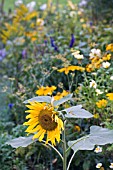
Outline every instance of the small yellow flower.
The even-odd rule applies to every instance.
[[[43,86],[39,88],[36,92],[36,94],[40,96],[44,95],[44,96],[48,95],[52,95],[53,91],[57,89],[56,88],[55,86],[48,87],[50,86],[43,87]]]
[[[34,101],[33,102],[29,102],[29,105],[25,105],[30,109],[25,112],[27,112],[30,114],[26,116],[26,119],[30,119],[28,121],[23,124],[28,126],[28,128],[26,130],[27,133],[30,134],[34,134],[33,139],[39,138],[37,139],[41,142],[46,134],[47,134],[46,141],[46,145],[49,141],[53,144],[51,145],[56,145],[56,140],[59,144],[60,140],[60,135],[62,130],[64,129],[62,120],[58,117],[58,114],[51,105],[47,105],[46,103],[41,103]]]
[[[92,116],[96,119],[100,118],[99,117],[99,114],[97,113],[96,113]]]
[[[76,125],[74,127],[74,131],[80,132],[81,129],[80,126]]]
[[[96,103],[97,107],[100,108],[106,107],[107,103],[108,103],[107,100],[103,99],[101,100],[100,100],[97,102]]]
[[[92,72],[94,69],[92,64],[88,64],[87,66],[86,64],[86,71],[88,72]]]
[[[58,72],[65,72],[66,76],[69,72],[69,71],[73,71],[77,70],[83,72],[81,71],[85,71],[85,68],[78,66],[72,66],[74,65],[66,67],[65,67],[61,69],[58,69]]]
[[[102,58],[103,61],[106,61],[111,59],[111,54],[106,54],[108,55],[104,55]]]
[[[106,46],[106,51],[108,51],[108,50],[112,52],[113,52],[113,44],[110,44]]]
[[[109,100],[113,100],[113,93],[107,93],[106,96],[107,96]]]
[[[54,96],[54,100],[58,100],[62,98],[63,97],[64,97],[66,96],[70,93],[65,90],[64,89],[62,93],[59,92]]]

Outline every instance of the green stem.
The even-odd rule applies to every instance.
[[[68,164],[67,170],[69,170],[71,163],[75,155],[75,153],[78,151],[74,151],[73,155],[72,155]]]
[[[67,160],[66,147],[66,133],[65,135],[66,131],[65,127],[66,123],[66,119],[64,122],[64,127],[63,140],[63,159],[64,157],[63,166],[63,170],[66,170],[67,166]]]

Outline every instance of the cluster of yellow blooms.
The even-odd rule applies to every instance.
[[[107,61],[111,59],[111,54],[106,54],[101,58],[97,56],[94,58],[90,59],[91,63],[86,66],[86,70],[87,72],[91,72],[95,70],[95,69],[99,69],[102,65],[103,60],[104,61]]]
[[[12,22],[9,24],[10,23],[6,23],[4,24],[5,28],[4,30],[1,30],[1,34],[0,37],[1,37],[3,42],[6,43],[6,41],[10,39],[11,40],[15,39],[15,37],[21,37],[26,36],[24,37],[31,40],[31,42],[32,42],[36,41],[38,36],[38,31],[44,30],[43,29],[44,22],[43,19],[39,18],[38,17],[38,12],[34,10],[31,12],[29,12],[28,8],[23,4],[22,4],[17,8],[16,8],[14,16],[12,16]],[[40,32],[41,34],[43,33],[41,32]]]
[[[101,101],[100,99],[97,103],[96,101],[96,104],[98,108],[102,108],[106,107],[107,103],[108,103],[107,100],[103,99]]]
[[[47,86],[45,87],[41,86],[36,92],[37,95],[41,96],[45,95],[44,96],[48,95],[52,95],[53,91],[57,89],[56,88],[55,86],[50,86],[52,87]]]
[[[107,106],[108,101],[104,99],[101,100],[97,101],[99,102],[96,102],[97,107],[99,108],[103,108]],[[113,93],[107,93],[106,96],[107,96],[109,100],[113,101]]]
[[[41,86],[36,92],[37,95],[41,96],[52,95],[52,94],[54,91],[55,89],[56,91],[56,87],[54,86],[48,87],[50,86],[43,87],[45,86]],[[70,93],[68,91],[64,90],[62,91],[64,92],[59,92],[54,96],[54,100],[58,100],[68,95]]]
[[[90,50],[93,52],[89,54],[91,55],[90,59],[90,63],[86,65],[86,71],[89,72],[95,71],[95,69],[99,69],[102,65],[103,61],[109,61],[111,58],[111,54],[109,53],[108,52],[102,55],[100,50],[98,49],[92,49],[94,50]],[[110,51],[113,52],[113,44],[110,44],[106,46],[106,51]]]

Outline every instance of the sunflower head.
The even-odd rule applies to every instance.
[[[34,133],[33,139],[38,138],[39,142],[40,140],[41,142],[44,137],[46,133],[47,135],[46,143],[48,143],[49,141],[53,144],[51,145],[56,145],[56,141],[59,142],[60,140],[60,136],[61,132],[63,129],[63,124],[62,120],[58,117],[58,112],[56,112],[52,106],[48,104],[44,103],[39,103],[35,101],[31,102],[30,101],[29,105],[25,105],[30,109],[25,112],[27,112],[30,114],[25,117],[29,120],[23,124],[28,126],[28,128],[26,130],[29,134]]]

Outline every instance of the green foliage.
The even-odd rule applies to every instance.
[[[0,48],[6,48],[7,55],[0,62],[0,71],[1,75],[0,90],[1,94],[0,101],[0,114],[1,118],[0,123],[0,169],[20,169],[24,170],[31,169],[38,169],[40,170],[52,167],[53,170],[62,169],[61,162],[56,153],[47,146],[45,147],[37,142],[33,144],[31,139],[23,144],[31,144],[26,148],[13,149],[5,143],[21,136],[21,139],[29,139],[29,137],[24,138],[25,134],[25,127],[22,125],[25,120],[25,106],[23,102],[27,103],[28,99],[36,100],[39,102],[53,102],[54,105],[61,104],[60,108],[67,118],[66,133],[66,141],[76,141],[79,139],[85,139],[82,137],[88,135],[90,126],[95,125],[113,130],[113,101],[110,101],[105,94],[113,92],[113,80],[110,79],[113,73],[113,51],[106,51],[106,45],[113,43],[112,15],[112,1],[99,1],[93,0],[88,2],[88,9],[77,7],[73,2],[72,6],[67,5],[63,6],[59,5],[59,9],[54,2],[50,10],[40,11],[37,5],[37,15],[33,17],[26,19],[26,16],[31,16],[30,12],[26,12],[20,7],[16,8],[15,11],[19,10],[17,15],[14,11],[8,15],[1,15],[0,20],[0,41],[1,39]],[[103,152],[97,154],[92,151],[78,151],[74,158],[70,169],[87,170],[91,169],[94,170],[97,163],[102,162],[105,169],[109,168],[109,163],[113,161],[112,156],[112,151],[113,147],[111,144],[108,148],[104,145]],[[90,56],[91,50],[93,48],[101,50],[101,54],[100,59],[103,60],[100,64],[101,66],[95,69],[91,72],[86,71],[82,72],[75,70],[70,71],[67,75],[63,72],[59,74],[58,69],[72,65],[82,66],[86,69],[91,62]],[[51,97],[40,96],[34,97],[36,90],[43,86],[51,86],[53,85],[58,88],[53,92],[52,96],[55,96],[65,90],[69,93],[65,98],[65,96],[57,101],[53,101]],[[110,131],[107,131],[105,136],[101,128],[102,133],[96,133],[96,129],[84,142],[85,147],[90,148],[90,143],[93,149],[96,144],[102,144],[99,137],[101,136],[104,144],[112,141],[112,136],[108,135]],[[73,45],[73,50],[79,50],[81,55],[84,55],[84,60],[79,60],[73,56],[70,47],[69,48],[72,33],[75,37],[75,41]],[[96,103],[103,99],[107,101],[106,107],[98,108]],[[6,10],[12,6],[10,1],[6,0],[4,6]],[[111,64],[109,68],[103,68],[102,63],[107,61]],[[93,79],[97,84],[97,88],[90,87],[90,84]],[[110,59],[104,61],[102,57],[108,54],[111,54]],[[62,154],[62,144],[56,147]],[[37,19],[41,19],[41,24],[37,25]],[[98,95],[96,89],[99,89],[102,93]],[[53,46],[50,37],[52,37],[54,41],[54,48]],[[68,160],[71,156],[71,150],[68,154]],[[92,117],[93,114],[94,118],[88,119],[81,119]],[[95,60],[91,68],[95,65],[96,61]],[[17,145],[21,147],[20,143],[16,142]],[[85,144],[88,140],[89,145]],[[90,139],[95,142],[89,142]],[[65,0],[61,2],[65,4]],[[83,145],[83,140],[80,141]],[[76,146],[73,142],[73,147]],[[72,95],[73,93],[73,99],[71,99]],[[92,137],[93,133],[96,135]],[[15,19],[19,19],[16,22]],[[81,107],[82,104],[83,110]]]

